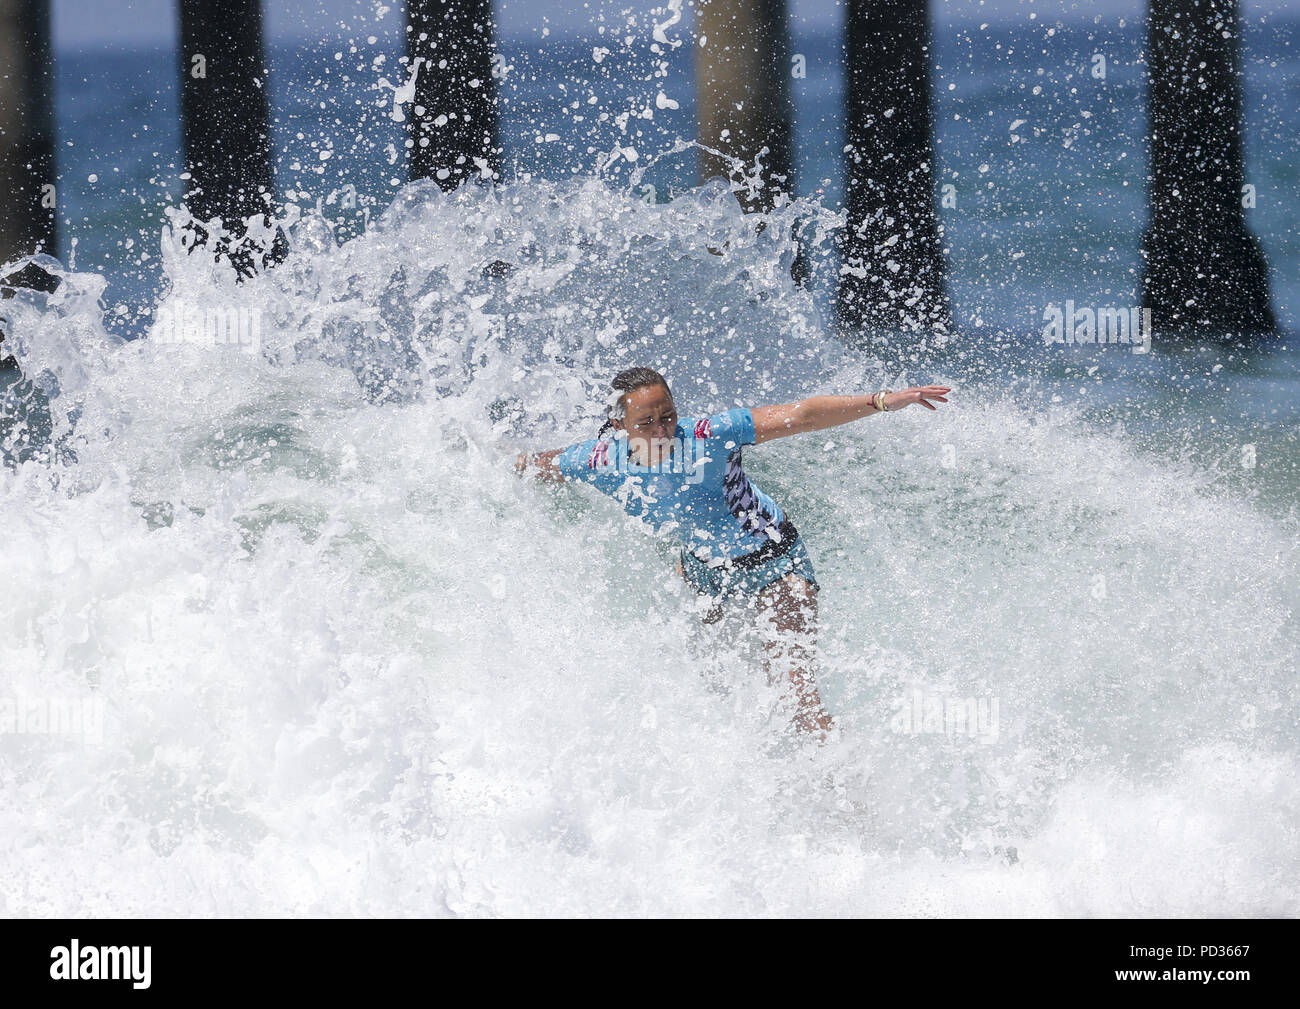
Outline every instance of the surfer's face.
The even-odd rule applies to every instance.
[[[643,465],[656,465],[666,457],[676,430],[678,416],[670,394],[664,386],[653,384],[626,393],[624,419],[611,421],[616,428],[626,430],[629,440],[629,449]]]

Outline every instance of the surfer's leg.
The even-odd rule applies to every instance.
[[[768,624],[768,638],[764,645],[768,658],[768,675],[770,683],[786,674],[794,690],[799,709],[794,721],[799,729],[806,732],[819,731],[823,740],[826,732],[833,728],[833,721],[821,702],[813,677],[817,615],[816,591],[807,579],[797,573],[791,572],[765,586],[759,594],[759,618]]]

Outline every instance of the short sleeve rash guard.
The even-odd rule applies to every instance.
[[[781,508],[746,476],[741,465],[741,446],[754,444],[755,430],[751,409],[735,408],[705,417],[679,419],[667,460],[653,466],[642,466],[630,461],[628,437],[622,433],[572,444],[556,457],[555,464],[565,479],[587,483],[620,501],[626,512],[647,522],[656,534],[672,538],[703,559],[749,554],[774,537],[785,516]]]

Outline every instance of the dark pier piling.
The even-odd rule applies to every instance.
[[[842,248],[844,266],[839,285],[838,312],[841,329],[851,342],[866,327],[888,330],[931,330],[951,327],[940,227],[936,216],[929,14],[926,0],[848,0],[845,8],[846,120],[846,207],[848,222]]]
[[[1142,305],[1150,309],[1155,332],[1176,333],[1204,329],[1221,334],[1274,331],[1276,324],[1270,304],[1267,265],[1259,243],[1246,227],[1244,204],[1252,201],[1244,178],[1242,139],[1243,100],[1239,67],[1240,25],[1236,0],[1152,0],[1148,27],[1150,162],[1148,185],[1149,222],[1142,239],[1143,272],[1140,285]]]

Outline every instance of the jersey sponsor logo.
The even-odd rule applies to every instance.
[[[590,454],[588,462],[588,469],[594,469],[608,465],[608,455],[609,441],[599,441],[593,448]]]
[[[703,439],[711,437],[711,423],[708,418],[697,420],[694,430],[694,437],[697,439]]]

